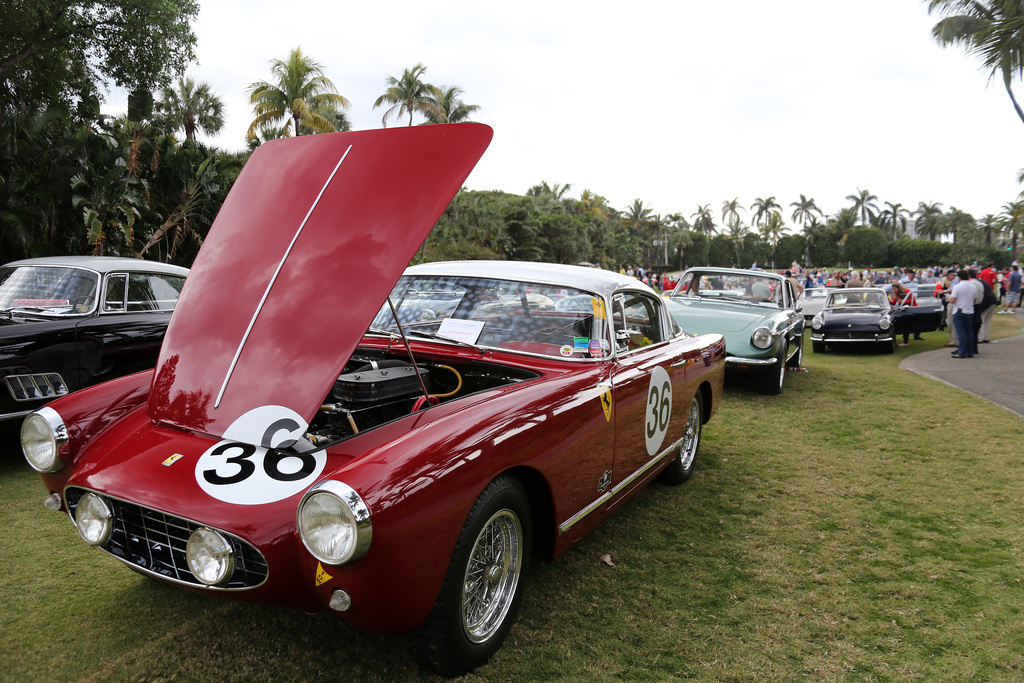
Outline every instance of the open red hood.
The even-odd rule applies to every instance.
[[[226,199],[191,270],[164,339],[148,404],[149,416],[161,422],[220,436],[240,417],[264,406],[281,406],[309,423],[373,318],[416,251],[489,144],[493,130],[482,124],[453,124],[305,136],[266,142],[251,156]]]

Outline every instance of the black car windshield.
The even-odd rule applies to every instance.
[[[829,308],[837,308],[866,306],[876,308],[889,308],[889,303],[884,292],[880,291],[860,292],[844,292],[840,291],[831,293],[827,306]]]
[[[53,266],[0,267],[0,310],[20,309],[53,314],[87,313],[93,308],[97,298],[99,275],[92,271],[76,268]]]
[[[522,282],[471,277],[407,276],[400,278],[390,297],[403,331],[421,337],[423,332],[440,338],[486,347],[569,358],[601,358],[609,354],[610,342],[603,299],[592,293],[573,288]],[[370,327],[371,332],[398,332],[398,326],[389,305],[385,302]]]

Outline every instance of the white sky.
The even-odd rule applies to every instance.
[[[624,2],[562,0],[509,2],[324,2],[282,3],[276,0],[202,0],[196,31],[198,62],[188,75],[209,82],[227,105],[227,126],[220,137],[204,140],[227,150],[244,149],[244,133],[253,116],[243,91],[250,82],[270,79],[269,63],[297,46],[324,66],[326,74],[353,105],[348,113],[354,129],[380,128],[383,109],[372,109],[388,77],[423,62],[426,82],[462,87],[465,102],[482,106],[473,119],[493,126],[494,140],[465,186],[521,194],[539,182],[571,184],[570,197],[588,188],[622,210],[638,197],[656,214],[682,213],[689,219],[699,204],[710,204],[718,224],[723,201],[737,196],[746,208],[758,197],[775,196],[789,223],[792,203],[803,192],[830,216],[851,203],[845,199],[859,188],[914,211],[921,200],[959,207],[976,216],[998,212],[1022,190],[1015,178],[1024,164],[1024,131],[999,80],[990,84],[974,60],[957,48],[941,48],[929,35],[936,20],[919,0],[764,0]],[[1024,84],[1014,90],[1024,99]]]

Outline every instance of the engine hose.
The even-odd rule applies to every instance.
[[[463,380],[461,374],[453,367],[447,365],[439,364],[437,367],[451,371],[455,376],[457,380],[457,385],[455,389],[449,392],[442,394],[433,394],[432,396],[439,399],[442,399],[450,397],[458,393],[461,389],[463,385]]]

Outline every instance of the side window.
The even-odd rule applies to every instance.
[[[108,277],[105,288],[103,312],[121,312],[125,311],[126,280],[126,275],[122,274],[116,274]]]
[[[128,276],[127,299],[127,308],[128,312],[149,311],[169,311],[174,309],[184,282],[183,278],[171,276],[154,274],[133,273]]]
[[[627,293],[617,295],[613,301],[613,323],[617,348],[620,353],[627,352],[663,341],[663,335],[657,302],[645,293]]]

